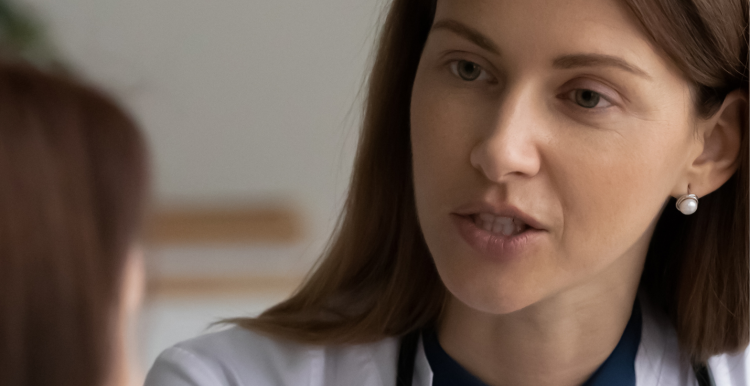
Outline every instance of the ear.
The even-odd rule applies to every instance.
[[[687,182],[682,186],[675,188],[674,196],[678,197],[687,193],[687,183],[690,187],[690,193],[695,194],[700,198],[718,189],[734,174],[740,163],[739,155],[743,137],[747,135],[748,97],[746,93],[741,90],[735,90],[728,94],[717,112],[707,119],[698,119],[697,135],[698,146],[702,148],[698,156],[688,168],[686,175]]]

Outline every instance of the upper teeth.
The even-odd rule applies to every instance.
[[[502,234],[506,236],[522,232],[526,229],[526,224],[521,220],[510,217],[498,216],[488,213],[480,213],[477,217],[477,225],[490,232],[495,233]]]

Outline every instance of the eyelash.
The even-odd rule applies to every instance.
[[[576,105],[578,108],[583,110],[587,113],[595,113],[600,112],[614,106],[614,102],[613,104],[608,97],[603,94],[590,89],[584,88],[577,88],[566,92],[563,95],[564,99],[569,101]],[[592,107],[585,107],[580,105],[576,103],[574,94],[578,91],[588,91],[596,95],[600,98],[596,106]],[[597,107],[601,101],[605,102],[609,105],[601,107]]]
[[[480,65],[474,62],[467,60],[453,60],[448,63],[449,68],[452,74],[460,80],[464,82],[472,83],[478,81],[482,81],[483,77],[489,79],[483,79],[488,83],[497,83],[496,79],[485,69]],[[469,80],[465,79],[459,74],[458,67],[461,62],[465,63],[469,63],[475,65],[481,72],[479,76],[475,79]]]
[[[579,110],[583,110],[585,113],[592,114],[599,113],[615,105],[608,97],[603,94],[587,88],[576,88],[562,94],[563,98],[575,104]],[[485,69],[480,65],[475,62],[467,60],[462,59],[458,60],[453,60],[448,63],[449,68],[452,74],[462,82],[471,83],[482,80],[482,78],[490,78],[485,80],[488,83],[497,83],[497,80]],[[574,94],[578,91],[588,91],[594,94],[600,98],[596,106],[590,108],[582,106],[576,103]],[[459,73],[458,67],[460,63],[470,63],[477,67],[481,72],[477,78],[470,80],[464,79]],[[602,100],[609,105],[601,107],[597,107]]]

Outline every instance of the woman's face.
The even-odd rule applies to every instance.
[[[701,152],[694,131],[695,120],[688,84],[651,43],[627,8],[616,0],[583,1],[509,0],[438,0],[434,24],[419,62],[411,102],[411,134],[416,202],[420,224],[442,280],[454,297],[475,309],[493,313],[508,313],[598,280],[617,286],[620,276],[636,282],[655,223],[669,195],[686,194],[685,170]]]

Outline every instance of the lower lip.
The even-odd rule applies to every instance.
[[[511,236],[507,236],[495,234],[477,226],[474,222],[471,216],[467,216],[451,214],[452,219],[463,239],[474,249],[484,255],[495,260],[505,260],[512,259],[520,255],[535,243],[539,241],[544,231],[536,229],[530,228],[521,233]]]

